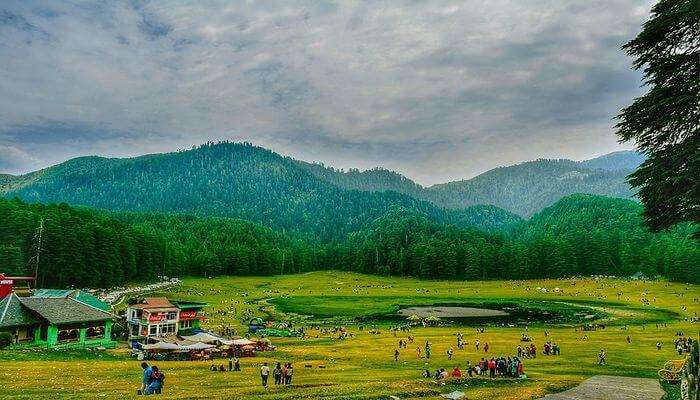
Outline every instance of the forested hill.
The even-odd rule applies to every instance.
[[[583,275],[602,275],[629,276],[641,271],[647,276],[664,276],[678,281],[700,282],[700,248],[692,237],[694,230],[691,225],[680,225],[668,233],[652,234],[641,226],[642,206],[633,201],[590,195],[573,195],[565,198],[526,221],[507,238],[437,224],[413,212],[395,211],[379,220],[372,229],[355,235],[349,247],[357,252],[351,259],[355,264],[355,270],[363,272],[417,276],[428,278],[455,277],[461,279],[501,279],[552,278]]]
[[[579,162],[568,160],[539,160],[493,169],[471,179],[440,184],[425,188],[402,175],[395,172],[379,168],[363,171],[356,170],[342,171],[316,164],[299,163],[317,177],[344,188],[372,191],[393,190],[449,208],[459,208],[485,204],[494,205],[524,217],[528,217],[568,195],[576,193],[598,194],[611,197],[630,198],[634,195],[625,178],[643,161],[644,156],[632,151],[622,151],[613,153],[589,160]]]
[[[668,233],[652,234],[639,227],[639,205],[630,201],[591,196],[573,196],[563,199],[517,228],[512,235],[499,235],[437,222],[414,210],[394,207],[362,230],[348,234],[343,240],[324,244],[310,242],[251,222],[227,218],[202,218],[186,215],[150,213],[113,213],[64,205],[27,204],[19,200],[0,199],[0,262],[3,272],[14,274],[33,273],[37,245],[36,232],[42,218],[44,223],[39,270],[40,285],[44,287],[103,287],[141,280],[151,280],[162,274],[171,276],[260,275],[304,272],[321,269],[345,270],[396,276],[413,276],[435,279],[519,279],[598,274],[625,276],[641,271],[650,276],[660,275],[673,280],[700,283],[700,250],[690,237],[693,230],[688,226],[681,226]]]
[[[601,169],[590,169],[577,162],[569,160],[537,160],[512,166],[493,169],[472,179],[437,185],[428,188],[426,198],[437,204],[451,208],[465,207],[476,204],[492,204],[524,217],[528,217],[568,195],[578,193],[604,195],[610,197],[629,198],[634,195],[625,177],[633,170],[625,169],[609,171]]]
[[[245,219],[284,231],[292,232],[308,240],[325,243],[343,239],[347,233],[367,228],[372,221],[382,216],[393,206],[400,206],[425,214],[435,221],[474,224],[486,229],[497,228],[514,222],[519,218],[500,209],[479,207],[463,210],[447,211],[426,201],[392,191],[372,192],[344,189],[317,177],[297,162],[268,150],[247,144],[220,143],[205,145],[189,151],[151,155],[128,159],[109,159],[97,157],[78,158],[37,172],[16,178],[3,192],[8,197],[16,196],[31,202],[61,202],[120,211],[157,212],[182,212],[205,216],[219,216]]]
[[[365,191],[393,191],[409,195],[416,198],[426,198],[425,193],[425,188],[406,177],[396,172],[381,168],[376,168],[363,171],[356,169],[351,169],[347,171],[339,170],[319,164],[315,164],[298,161],[299,165],[307,170],[317,177],[340,187],[347,189],[353,189]]]
[[[566,197],[536,215],[516,229],[513,234],[515,240],[538,252],[538,264],[545,269],[573,271],[577,274],[584,275],[600,274],[605,275],[628,276],[640,271],[648,276],[661,275],[676,280],[700,282],[700,247],[693,237],[696,228],[690,224],[680,224],[667,233],[653,234],[643,227],[641,215],[643,207],[635,201],[580,194]]]
[[[646,158],[643,154],[633,151],[618,151],[585,161],[580,162],[580,165],[586,168],[593,169],[600,169],[609,171],[628,170],[635,170]]]

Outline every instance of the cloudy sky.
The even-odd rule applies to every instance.
[[[637,34],[653,3],[634,0],[344,1],[332,2],[310,1],[53,1],[3,0],[0,4],[0,173],[22,173],[81,155],[127,156],[186,148],[211,140],[249,141],[304,160],[319,161],[341,168],[383,166],[400,172],[426,185],[469,177],[494,167],[542,157],[583,159],[621,149],[614,135],[612,118],[641,91],[639,74],[630,69],[631,60],[618,48]]]

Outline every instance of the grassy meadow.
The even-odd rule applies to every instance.
[[[343,340],[317,329],[307,329],[308,338],[272,338],[278,350],[242,360],[242,372],[210,373],[207,362],[157,362],[166,375],[164,398],[181,399],[295,399],[299,398],[338,399],[385,399],[392,395],[405,399],[438,399],[440,394],[458,390],[466,392],[468,399],[533,399],[574,386],[588,377],[599,374],[623,375],[656,378],[656,372],[666,360],[679,358],[672,347],[677,331],[697,337],[700,324],[684,321],[700,312],[700,287],[680,283],[582,279],[471,282],[437,281],[379,277],[339,272],[316,272],[305,274],[268,277],[233,277],[184,279],[182,285],[160,294],[173,298],[208,302],[206,327],[214,331],[226,326],[245,334],[247,321],[253,316],[291,321],[297,326],[346,326],[355,337]],[[100,353],[44,351],[38,352],[0,351],[0,397],[17,399],[58,398],[64,399],[135,398],[141,369],[125,348]],[[402,306],[445,304],[491,305],[500,303],[564,313],[570,309],[577,311],[554,323],[532,322],[529,326],[474,323],[411,329],[416,342],[401,350],[398,363],[392,358],[399,339],[407,335],[400,332],[394,337],[382,315],[396,312]],[[474,363],[484,356],[513,356],[524,332],[532,336],[539,351],[537,358],[524,360],[527,380],[475,378],[437,382],[420,377],[423,369],[465,367],[468,360]],[[294,385],[288,387],[260,388],[258,370],[263,361],[293,362],[295,369]],[[607,328],[581,333],[573,316],[582,310],[596,317]],[[561,346],[561,356],[545,356],[540,353],[545,340],[553,340]],[[431,359],[417,358],[416,347],[423,346],[427,339],[434,345]],[[606,366],[597,366],[597,352],[604,348],[608,354]],[[467,344],[465,350],[457,350],[455,335],[461,331]],[[491,346],[487,355],[473,346],[476,339]],[[447,361],[446,350],[453,346],[455,353],[452,361]],[[367,329],[375,324],[382,334],[370,334]],[[484,333],[477,332],[476,326],[484,326]],[[659,340],[663,345],[660,351],[655,347]]]

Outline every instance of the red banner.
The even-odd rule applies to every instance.
[[[179,319],[183,321],[188,320],[192,320],[197,318],[197,312],[195,311],[180,311],[179,315]]]
[[[156,313],[154,314],[149,314],[148,319],[149,322],[156,322],[165,321],[167,318],[167,314],[163,313]]]
[[[14,281],[12,280],[7,279],[3,279],[1,280],[0,281],[0,299],[1,299],[7,296],[12,292]]]

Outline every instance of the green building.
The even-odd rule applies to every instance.
[[[109,312],[109,305],[80,290],[38,290],[32,297],[19,297],[14,292],[0,301],[0,331],[10,332],[15,340],[14,347],[80,348],[89,347],[114,347],[115,343],[110,336],[115,315]]]

